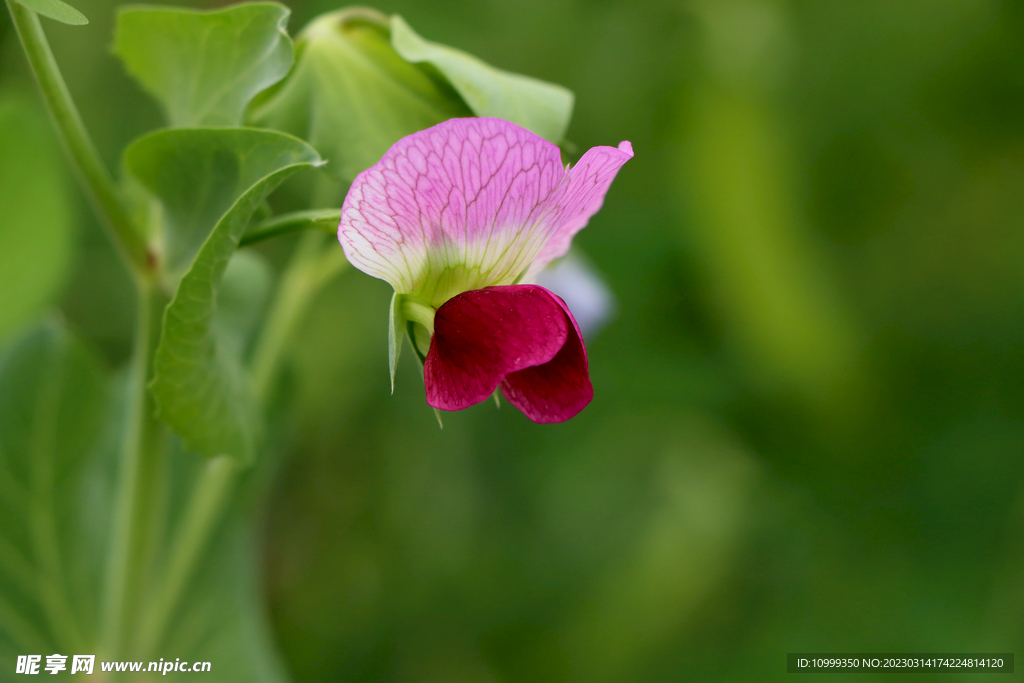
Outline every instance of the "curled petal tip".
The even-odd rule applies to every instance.
[[[634,155],[633,149],[630,141],[623,141],[619,143],[618,148],[621,151],[629,155],[631,159]]]

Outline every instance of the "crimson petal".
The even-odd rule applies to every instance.
[[[559,422],[569,419],[589,403],[593,394],[588,375],[586,354],[576,322],[562,300],[538,285],[511,285],[467,291],[448,300],[437,310],[434,322],[435,333],[423,367],[428,405],[445,410],[459,410],[484,400],[500,385],[508,400],[534,422]]]
[[[578,324],[566,305],[558,296],[546,291],[560,306],[571,325],[566,341],[554,358],[547,363],[508,374],[501,384],[502,392],[508,401],[520,410],[531,420],[538,423],[553,423],[566,421],[573,417],[589,404],[593,397],[593,389],[589,376],[587,356]]]
[[[543,288],[535,285],[511,285],[472,290],[453,296],[437,310],[434,321],[435,332],[424,365],[424,374],[428,405],[445,410],[461,410],[489,397],[508,373],[548,362],[557,354],[566,341],[569,328],[560,307]]]

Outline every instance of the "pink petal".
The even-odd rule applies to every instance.
[[[560,305],[572,325],[565,343],[553,359],[544,364],[527,368],[507,375],[501,384],[502,392],[508,401],[520,410],[531,420],[538,423],[552,423],[565,421],[573,417],[589,404],[593,397],[593,388],[589,378],[588,363],[586,352],[579,327],[565,303],[557,296],[549,293]]]
[[[550,214],[551,203],[565,176],[558,147],[505,120],[487,118],[452,119],[398,141],[379,162],[356,177],[343,206],[338,237],[350,262],[360,270],[390,282],[397,292],[413,294],[436,307],[458,292],[514,283],[526,269],[554,230]]]
[[[515,285],[467,291],[451,298],[437,310],[434,322],[435,331],[424,365],[427,404],[446,411],[463,409],[488,398],[507,374],[550,362],[566,344],[569,333],[567,318],[559,301],[543,288],[535,285]]]
[[[552,222],[557,226],[533,261],[524,279],[531,280],[551,261],[568,253],[573,238],[601,208],[606,194],[618,171],[633,155],[631,143],[623,140],[618,147],[598,146],[587,151],[575,166],[570,169],[563,185],[552,199]]]

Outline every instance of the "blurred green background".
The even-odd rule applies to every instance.
[[[1024,3],[992,0],[806,1],[466,0],[444,3],[385,0],[377,8],[402,15],[425,37],[471,52],[500,67],[568,85],[578,96],[569,138],[581,149],[631,139],[637,155],[620,173],[602,210],[576,241],[616,295],[616,318],[587,342],[596,399],[580,416],[563,425],[535,426],[513,409],[485,403],[436,423],[409,355],[390,397],[385,342],[389,286],[350,269],[320,297],[293,353],[286,432],[292,445],[266,514],[266,588],[276,631],[296,680],[417,682],[782,680],[788,651],[917,652],[1013,651],[1024,636],[1024,121]],[[0,22],[0,137],[7,153],[29,139],[50,185],[17,209],[40,212],[40,234],[0,246],[33,255],[24,264],[53,272],[53,300],[114,367],[126,361],[133,308],[129,283],[69,177],[66,203],[49,168],[62,165],[43,117],[2,118],[10,101],[36,97],[6,12]],[[160,124],[159,112],[109,53],[114,3],[80,0],[88,27],[45,24],[73,93],[111,168],[128,140]],[[16,271],[0,274],[0,336],[21,324]],[[293,1],[292,33],[336,3]],[[75,232],[77,246],[70,255],[55,248],[64,225]],[[261,248],[279,264],[293,243],[285,239]],[[836,680],[896,680],[901,675],[845,676]]]

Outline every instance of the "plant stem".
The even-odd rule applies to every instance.
[[[316,294],[338,273],[348,264],[341,249],[336,245],[330,245],[327,250],[323,249],[326,236],[318,232],[311,232],[303,235],[284,272],[254,350],[251,368],[251,380],[254,393],[262,405],[266,405],[285,348],[304,317]]]
[[[272,217],[259,223],[244,235],[240,240],[239,247],[243,247],[285,234],[308,229],[314,229],[330,233],[336,233],[340,219],[340,209],[312,209],[314,210],[299,211]]]
[[[113,659],[126,654],[140,600],[156,540],[153,526],[154,502],[161,474],[161,447],[164,430],[154,416],[155,406],[147,385],[158,340],[162,314],[167,298],[157,286],[140,281],[134,350],[129,372],[126,411],[115,503],[113,537],[107,562],[104,589],[102,643],[104,653]]]
[[[211,459],[203,467],[177,529],[173,535],[167,555],[167,566],[155,585],[152,601],[146,606],[139,632],[137,652],[141,658],[148,659],[159,645],[167,625],[179,603],[183,593],[209,543],[238,479],[239,468],[229,456],[224,455]]]
[[[87,194],[116,248],[135,276],[152,273],[156,266],[144,240],[133,224],[119,197],[108,171],[101,160],[67,88],[36,13],[22,6],[15,0],[7,0],[7,4],[25,53],[55,125]]]

